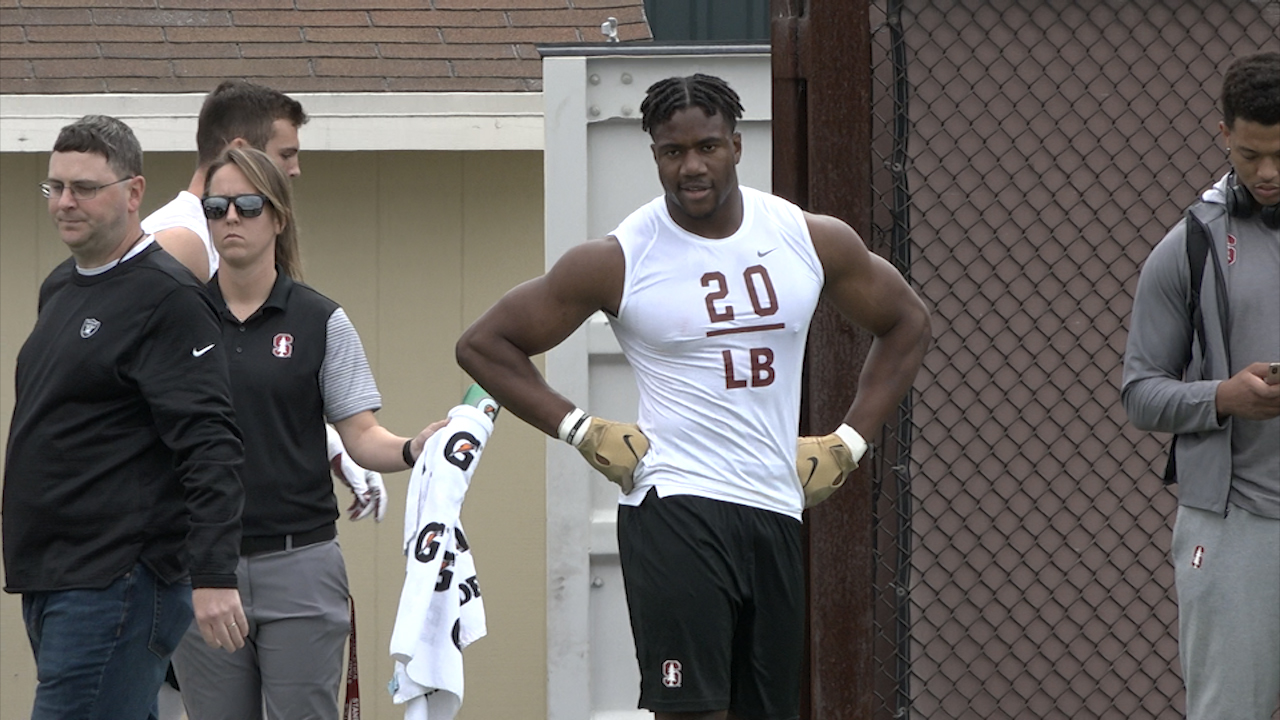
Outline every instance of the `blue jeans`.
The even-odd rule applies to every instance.
[[[155,703],[170,657],[193,618],[190,583],[165,584],[140,562],[129,572],[102,590],[76,590],[24,593],[22,599],[24,619],[37,666],[37,687],[31,720],[141,720],[154,716]]]

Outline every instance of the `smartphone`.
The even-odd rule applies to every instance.
[[[1280,384],[1280,362],[1272,362],[1269,365],[1265,378],[1266,383],[1271,385]]]

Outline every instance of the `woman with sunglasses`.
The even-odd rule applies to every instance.
[[[440,422],[429,426],[411,440],[389,433],[373,416],[382,403],[357,333],[339,305],[300,282],[299,250],[289,183],[266,154],[251,148],[232,148],[209,168],[202,203],[221,265],[208,286],[219,311],[232,385],[232,398],[246,450],[241,476],[245,491],[241,553],[236,575],[249,627],[232,629],[246,638],[246,646],[232,654],[205,647],[198,633],[188,634],[173,659],[190,720],[240,720],[261,718],[264,707],[269,718],[338,718],[337,696],[349,623],[347,574],[336,536],[337,507],[326,448],[326,420],[333,423],[356,463],[378,472],[400,471],[410,466]]]

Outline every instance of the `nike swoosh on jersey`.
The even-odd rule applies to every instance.
[[[758,257],[763,257],[771,253],[777,249],[777,247],[774,247],[767,250],[761,251],[758,250],[757,253]]]
[[[213,348],[216,344],[211,344],[203,348],[199,349],[192,348],[192,357],[201,357]]]

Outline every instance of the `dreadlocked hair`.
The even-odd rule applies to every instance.
[[[710,116],[722,114],[732,130],[744,112],[738,95],[722,78],[698,73],[691,76],[666,78],[651,85],[646,92],[646,96],[640,107],[641,113],[642,130],[651,133],[655,127],[667,121],[679,110],[693,106],[701,108]]]

